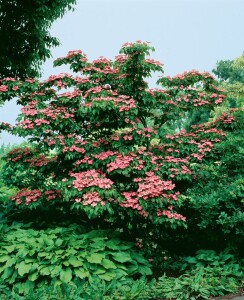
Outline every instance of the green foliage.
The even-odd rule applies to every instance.
[[[29,228],[31,224],[20,227],[22,224],[13,224],[10,231],[3,227],[3,231],[0,243],[0,262],[1,284],[16,288],[21,293],[27,294],[37,286],[52,283],[56,286],[71,282],[78,278],[89,280],[92,276],[96,276],[101,279],[108,281],[121,278],[125,276],[143,275],[147,275],[151,274],[149,263],[138,253],[133,250],[133,244],[119,240],[116,234],[110,231],[96,230],[85,233],[83,228],[74,225],[66,228],[58,227],[54,229],[37,230]]]
[[[43,61],[44,61],[51,56],[50,48],[60,45],[57,38],[51,36],[48,31],[55,20],[61,17],[69,10],[71,10],[76,2],[75,0],[56,0],[52,1],[40,0],[29,1],[9,0],[3,0],[0,5],[0,38],[1,42],[0,47],[0,77],[19,77],[23,78],[30,77],[34,77],[40,75],[40,67]]]
[[[184,274],[176,278],[171,278],[164,276],[160,278],[157,287],[158,293],[161,289],[161,294],[167,299],[180,299],[184,300],[193,299],[209,299],[210,296],[220,296],[229,293],[236,292],[241,285],[241,280],[243,280],[243,269],[236,260],[234,255],[230,254],[228,250],[225,251],[218,254],[212,250],[198,250],[194,256],[185,257],[182,262],[183,264],[181,270],[185,270]]]
[[[241,279],[243,275],[242,269],[235,257],[234,255],[230,253],[230,249],[225,249],[225,251],[221,252],[218,255],[215,251],[211,250],[200,250],[196,252],[195,256],[189,256],[184,258],[183,260],[183,264],[181,268],[181,270],[185,271],[186,270],[192,270],[199,267],[220,268],[222,269],[223,273],[228,274],[237,278]]]
[[[242,166],[244,165],[244,130],[244,111],[239,109],[227,113],[225,118],[233,118],[234,120],[231,124],[227,122],[221,126],[225,126],[226,136],[213,150],[213,157],[209,159],[200,171],[193,186],[187,190],[186,194],[181,196],[184,204],[182,207],[182,213],[188,217],[188,234],[189,242],[194,239],[196,247],[212,247],[216,249],[224,248],[229,246],[238,247],[241,249],[244,238],[243,224],[244,218],[243,202],[244,196],[244,170]]]
[[[240,108],[244,106],[244,62],[244,57],[243,53],[241,56],[233,60],[223,61],[219,61],[216,66],[216,67],[212,72],[217,75],[220,82],[219,87],[226,91],[227,97],[227,101],[224,102],[222,106],[226,109],[234,107],[238,107]],[[213,114],[212,112],[213,117],[218,117],[218,109],[215,108]]]
[[[182,275],[177,278],[169,277],[164,276],[159,278],[159,281],[155,288],[155,294],[159,297],[163,297],[163,299],[192,300],[199,299],[209,299],[210,296],[219,296],[224,295],[228,293],[232,293],[237,291],[240,286],[239,280],[235,276],[231,275],[227,272],[224,272],[222,268],[199,267],[194,269],[190,272]]]
[[[160,277],[154,288],[154,295],[161,297],[164,299],[178,299],[182,300],[195,299],[209,299],[210,296],[221,296],[230,293],[236,292],[243,285],[243,268],[240,263],[233,254],[231,254],[229,249],[226,250],[217,254],[214,250],[200,250],[193,256],[178,258],[176,262],[180,270],[185,272],[181,275],[178,274],[177,278],[169,277],[165,275]]]
[[[220,81],[227,81],[227,80],[231,83],[236,82],[240,82],[244,83],[244,77],[243,64],[238,63],[238,60],[239,62],[241,57],[234,60],[228,60],[224,61],[222,60],[218,62],[217,63],[215,69],[213,69],[213,73],[218,77]]]
[[[12,188],[6,184],[3,174],[5,172],[3,171],[6,163],[4,159],[5,156],[7,152],[9,152],[13,146],[7,145],[7,146],[3,144],[3,145],[0,146],[0,218],[6,206],[8,206],[9,202],[9,198],[14,195],[17,191],[16,188]]]
[[[125,279],[117,280],[113,280],[109,283],[97,277],[91,277],[88,281],[82,280],[77,280],[69,284],[64,284],[60,286],[54,287],[54,285],[38,287],[27,295],[21,296],[17,290],[10,291],[9,289],[4,288],[1,295],[3,300],[7,299],[20,300],[33,300],[37,299],[46,300],[87,300],[91,299],[96,300],[135,300],[139,300],[152,299],[151,297],[153,294],[154,285],[155,281],[148,282],[144,277],[138,280],[134,280],[129,278]]]

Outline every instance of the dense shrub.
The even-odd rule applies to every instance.
[[[211,151],[224,135],[223,131],[216,128],[216,124],[197,126],[189,132],[182,131],[171,135],[164,131],[186,112],[191,112],[205,107],[209,109],[221,103],[225,97],[216,86],[216,82],[211,75],[193,70],[174,77],[161,77],[157,82],[160,88],[150,89],[145,79],[155,71],[163,73],[162,63],[146,57],[153,48],[149,44],[138,41],[124,44],[118,56],[112,61],[102,57],[90,62],[82,51],[70,51],[67,56],[54,61],[56,66],[67,64],[78,76],[66,74],[53,75],[43,82],[28,79],[24,82],[14,78],[5,78],[1,80],[0,97],[4,100],[18,95],[17,103],[24,105],[15,127],[3,123],[1,127],[13,133],[29,139],[32,147],[20,147],[9,152],[7,159],[6,177],[8,182],[19,188],[19,192],[11,199],[19,206],[32,209],[39,206],[56,206],[64,210],[70,210],[75,214],[86,215],[90,218],[105,219],[112,224],[123,224],[125,228],[134,227],[139,223],[161,225],[170,228],[186,225],[186,217],[178,212],[177,201],[179,193],[183,193],[192,182],[207,157],[212,155]],[[226,122],[224,117],[218,122]]]

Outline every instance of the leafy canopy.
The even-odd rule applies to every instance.
[[[39,75],[41,63],[51,56],[50,48],[59,45],[59,41],[54,37],[52,37],[48,31],[55,20],[65,14],[67,10],[71,10],[76,2],[76,0],[5,0],[0,2],[0,77],[19,77],[23,78],[28,77],[34,77]]]

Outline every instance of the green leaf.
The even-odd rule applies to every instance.
[[[107,259],[103,259],[102,261],[102,265],[107,269],[111,269],[109,268],[113,269],[116,269],[117,267],[112,261]]]
[[[11,276],[12,276],[14,269],[13,267],[9,267],[5,269],[3,274],[1,278],[4,279],[6,279],[10,277]]]
[[[23,275],[28,273],[30,270],[32,266],[31,262],[30,264],[26,264],[23,260],[17,267],[18,272],[20,276],[24,276]]]
[[[81,279],[83,279],[89,276],[89,272],[83,269],[79,268],[80,269],[75,269],[74,271],[75,275]]]
[[[91,255],[86,257],[87,261],[91,263],[96,263],[100,264],[105,255],[106,254],[92,253]]]
[[[106,243],[106,247],[108,247],[110,249],[115,250],[119,250],[120,248],[118,244],[120,244],[120,241],[116,240],[111,240]]]
[[[143,256],[137,253],[136,253],[132,255],[132,258],[138,262],[143,264],[148,263]]]
[[[8,280],[8,281],[10,284],[14,283],[16,278],[18,277],[18,273],[16,269],[12,275],[11,279]]]
[[[45,257],[49,256],[49,253],[45,252],[39,252],[38,255],[40,257]]]
[[[149,267],[145,266],[139,266],[138,268],[138,272],[142,274],[143,275],[151,275],[152,273],[151,269]]]
[[[127,262],[133,261],[132,260],[131,255],[125,252],[119,252],[117,253],[112,253],[112,255],[114,259],[115,260],[122,263]]]
[[[12,245],[10,246],[6,246],[4,247],[8,252],[9,253],[13,252],[16,248],[16,245]]]
[[[116,276],[116,273],[113,273],[109,272],[111,273],[101,274],[97,275],[100,276],[98,277],[104,280],[109,281],[113,280]]]
[[[51,266],[41,266],[40,270],[39,271],[41,275],[50,275],[51,274],[50,267]]]
[[[106,271],[106,269],[102,268],[97,268],[96,271],[95,271],[92,273],[97,275],[100,274],[104,274]]]
[[[36,271],[34,272],[28,276],[28,278],[30,281],[34,281],[38,279],[39,278],[39,274],[38,271]]]
[[[135,273],[138,269],[138,265],[137,264],[134,264],[130,265],[127,269],[127,271],[130,273],[128,274],[132,274]]]
[[[9,267],[16,263],[16,259],[13,257],[11,258],[6,262],[5,267]]]
[[[74,267],[78,267],[83,266],[83,261],[81,261],[73,257],[72,257],[68,260],[70,264]]]
[[[63,240],[61,239],[57,239],[55,242],[55,246],[59,247],[59,245],[60,247],[63,242]]]
[[[34,282],[32,282],[28,280],[24,283],[17,283],[15,286],[19,291],[20,294],[24,294],[26,295],[33,289],[35,285]]]
[[[0,257],[0,262],[4,262],[8,261],[9,257],[8,255],[4,255]]]
[[[62,282],[69,283],[71,281],[72,277],[72,272],[70,268],[66,268],[68,269],[62,269],[60,273],[60,279]]]
[[[53,266],[50,266],[49,268],[50,270],[50,274],[52,278],[57,276],[60,272],[62,268],[61,265],[57,265]]]

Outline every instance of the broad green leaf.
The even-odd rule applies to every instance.
[[[39,278],[39,274],[38,271],[36,271],[34,272],[28,276],[28,278],[30,281],[34,281],[38,279]]]
[[[41,267],[39,271],[41,275],[50,275],[51,273],[50,266],[43,266],[45,267]]]
[[[116,250],[120,250],[120,248],[118,244],[121,242],[117,240],[111,240],[106,243],[106,247],[110,248],[108,249]]]
[[[143,275],[151,275],[152,273],[151,269],[149,267],[145,266],[139,266],[138,268],[138,272],[142,274]]]
[[[106,281],[110,281],[114,279],[116,277],[116,273],[108,273],[104,274],[100,274],[98,275],[99,277],[100,278]]]
[[[103,259],[101,264],[107,269],[116,269],[117,267],[112,261],[107,259]]]
[[[147,263],[147,262],[143,256],[137,253],[136,253],[132,255],[132,258],[138,262],[143,264]]]
[[[59,247],[60,246],[62,245],[63,241],[62,239],[57,239],[55,242],[55,246]]]
[[[129,273],[130,274],[134,274],[138,269],[138,265],[137,264],[133,264],[131,265],[127,268],[127,269]]]
[[[12,245],[10,246],[6,246],[4,247],[8,252],[9,253],[13,252],[16,248],[16,245]]]
[[[83,262],[73,257],[68,260],[70,264],[74,267],[79,267],[83,265]]]
[[[6,279],[10,277],[10,275],[11,277],[14,271],[14,268],[12,267],[7,267],[4,271],[4,272],[1,278],[4,279]]]
[[[102,268],[97,268],[96,271],[95,271],[92,273],[97,275],[100,274],[104,274],[106,271],[106,269]]]
[[[83,269],[79,268],[80,269],[74,269],[74,271],[75,275],[81,279],[83,279],[89,276],[89,272]]]
[[[14,283],[16,278],[18,277],[18,273],[16,269],[12,275],[11,279],[8,280],[8,281],[10,284]]]
[[[50,273],[51,277],[56,277],[60,272],[62,268],[61,265],[57,265],[53,266],[50,266],[49,269],[50,269]]]
[[[36,261],[34,258],[25,258],[24,262],[25,260],[25,263],[32,263]]]
[[[8,261],[9,257],[8,255],[4,255],[0,257],[0,262],[3,262]]]
[[[39,252],[38,255],[40,257],[47,257],[49,254],[50,253],[44,252]]]
[[[25,274],[27,274],[30,270],[32,266],[32,264],[31,263],[27,264],[23,261],[17,266],[17,267],[19,275],[22,276]]]
[[[70,268],[66,268],[68,269],[62,269],[60,272],[60,279],[62,282],[69,283],[71,281],[72,277],[72,272]]]
[[[11,258],[6,262],[5,267],[9,267],[16,263],[16,258],[13,257]]]
[[[68,260],[64,260],[63,262],[62,260],[62,264],[67,267],[70,265],[69,261]]]
[[[105,244],[104,241],[100,241],[100,242],[93,243],[90,245],[91,247],[96,249],[103,250],[105,248]]]
[[[102,260],[105,256],[105,254],[93,253],[91,255],[86,257],[87,261],[91,263],[96,263],[100,264]]]
[[[56,288],[56,287],[61,285],[62,283],[62,281],[58,279],[54,279],[53,283],[54,281],[54,288]]]
[[[17,283],[15,286],[19,291],[20,294],[24,294],[26,295],[33,289],[35,285],[34,282],[32,282],[28,280],[24,283]]]
[[[117,261],[122,263],[132,261],[132,259],[130,255],[131,254],[129,254],[125,252],[124,253],[122,252],[119,253],[119,252],[115,253],[112,253],[113,259]]]

